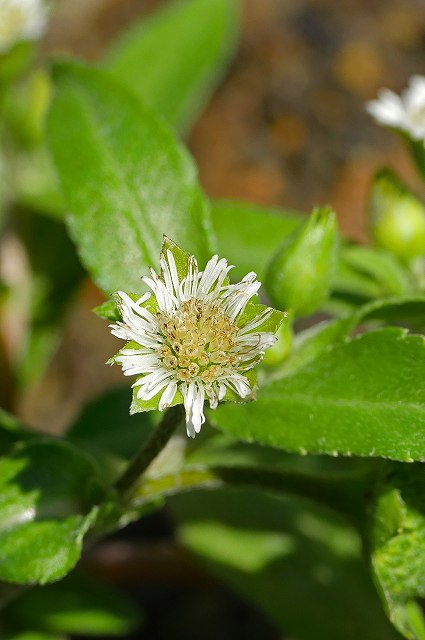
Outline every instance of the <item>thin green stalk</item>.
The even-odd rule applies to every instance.
[[[166,445],[178,426],[182,423],[184,415],[182,404],[168,410],[159,424],[149,438],[145,444],[130,462],[128,466],[124,472],[115,483],[116,490],[122,495],[127,493],[138,483],[139,479],[153,461]]]

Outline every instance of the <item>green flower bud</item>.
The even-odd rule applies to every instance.
[[[317,310],[328,296],[331,285],[337,265],[338,249],[338,234],[335,214],[329,207],[315,209],[305,224],[286,239],[273,258],[268,270],[266,278],[266,288],[275,306],[292,311],[295,316],[307,315]]]
[[[369,213],[371,234],[377,246],[387,249],[400,258],[407,261],[425,253],[425,204],[402,183],[397,176],[387,169],[383,169],[376,174],[372,184],[369,205]]]

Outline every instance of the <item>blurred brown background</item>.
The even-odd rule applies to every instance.
[[[243,0],[243,24],[239,49],[221,86],[190,136],[189,145],[199,165],[203,185],[210,196],[242,198],[263,204],[307,210],[319,203],[331,202],[338,211],[344,231],[360,240],[365,237],[362,209],[370,173],[384,161],[398,166],[409,179],[414,177],[396,139],[373,125],[364,110],[364,102],[375,97],[379,88],[386,86],[398,91],[405,86],[410,75],[425,72],[425,5],[422,0]],[[135,19],[149,13],[164,2],[157,0],[61,0],[46,43],[48,50],[71,51],[92,60],[97,58],[115,35]]]
[[[202,183],[208,195],[218,198],[233,198],[306,211],[318,204],[331,203],[337,211],[343,232],[359,241],[367,240],[364,207],[370,176],[379,165],[390,164],[413,186],[419,189],[416,176],[398,139],[372,123],[364,108],[365,101],[374,98],[379,88],[386,86],[398,91],[406,85],[411,74],[425,72],[425,2],[419,0],[243,0],[243,21],[240,45],[223,81],[189,137],[189,146],[198,164]],[[87,284],[81,292],[79,303],[67,326],[65,340],[47,375],[24,399],[20,413],[33,425],[49,424],[52,429],[63,427],[84,399],[121,379],[121,373],[102,365],[115,347],[105,324],[89,311],[99,300],[99,294]],[[45,43],[45,51],[63,52],[70,51],[90,60],[97,59],[113,38],[130,23],[164,3],[159,0],[60,0]]]

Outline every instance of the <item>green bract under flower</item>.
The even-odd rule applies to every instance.
[[[261,360],[266,349],[272,346],[276,340],[275,333],[286,314],[250,301],[261,287],[252,271],[238,284],[229,284],[228,275],[231,268],[224,259],[213,256],[207,264],[204,271],[199,271],[195,257],[186,255],[177,245],[165,239],[160,257],[161,275],[151,269],[151,277],[142,278],[152,292],[137,298],[121,291],[114,295],[123,319],[111,325],[112,333],[128,342],[111,361],[121,365],[125,376],[137,375],[131,412],[144,411],[157,408],[161,411],[170,406],[185,403],[187,434],[193,438],[205,420],[203,409],[204,402],[207,398],[213,410],[221,400],[245,400],[253,398],[255,379],[252,370]]]

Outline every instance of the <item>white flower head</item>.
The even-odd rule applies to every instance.
[[[131,412],[137,412],[157,408],[161,411],[170,406],[183,403],[185,408],[187,433],[192,438],[199,432],[204,421],[204,401],[208,400],[211,408],[215,409],[221,400],[241,401],[252,398],[254,390],[253,367],[260,362],[266,349],[273,345],[276,339],[275,334],[286,314],[249,301],[261,288],[254,272],[248,273],[238,284],[229,284],[228,275],[231,268],[225,260],[213,255],[203,271],[199,270],[195,257],[186,254],[169,240],[165,238],[160,258],[161,276],[151,269],[151,276],[142,279],[152,292],[139,297],[131,296],[121,291],[114,295],[123,320],[110,325],[112,334],[128,342],[110,362],[119,363],[127,376],[137,375]]]
[[[0,53],[3,53],[9,49],[15,44],[21,41],[38,39],[43,33],[47,25],[49,11],[46,0],[0,0]]]
[[[402,92],[401,96],[387,89],[381,90],[378,99],[367,103],[366,108],[379,124],[406,132],[413,140],[420,141],[425,141],[425,76],[416,75],[411,77],[407,88]]]

